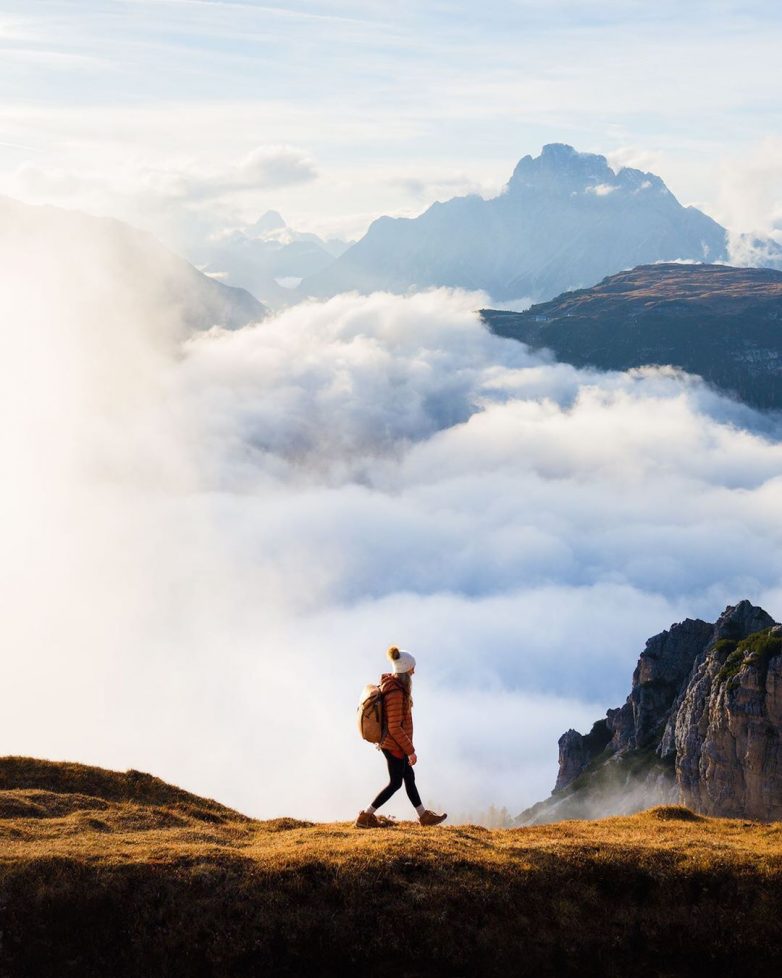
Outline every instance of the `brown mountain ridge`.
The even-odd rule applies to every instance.
[[[566,293],[521,313],[486,309],[480,315],[496,335],[517,339],[536,349],[547,348],[560,360],[578,366],[621,371],[648,365],[671,365],[704,378],[708,383],[754,407],[764,409],[782,409],[782,272],[770,269],[734,267],[723,265],[663,263],[642,266],[610,276],[593,287]]]

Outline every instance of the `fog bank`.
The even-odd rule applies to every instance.
[[[556,774],[556,739],[570,725],[582,729],[623,698],[645,638],[687,615],[713,619],[726,604],[747,596],[778,617],[782,603],[782,446],[776,424],[669,369],[602,375],[561,365],[488,333],[475,313],[486,297],[443,290],[408,297],[348,295],[298,306],[256,326],[184,336],[174,311],[149,303],[150,282],[135,281],[88,242],[42,241],[25,248],[7,226],[2,233],[4,354],[1,380],[3,481],[2,630],[7,704],[0,717],[2,751],[144,769],[262,817],[353,818],[384,782],[384,763],[353,726],[358,691],[385,670],[384,649],[393,641],[416,654],[415,711],[418,777],[425,803],[466,811],[497,805],[516,811],[549,793]],[[384,811],[407,816],[410,807],[401,794]]]

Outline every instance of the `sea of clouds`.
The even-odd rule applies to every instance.
[[[352,819],[385,782],[385,762],[355,731],[355,709],[360,688],[385,670],[384,650],[392,642],[412,651],[419,661],[414,682],[417,777],[425,803],[457,814],[505,804],[513,813],[549,794],[556,775],[557,737],[570,726],[583,730],[625,696],[644,639],[686,616],[714,619],[728,603],[747,597],[782,615],[782,435],[779,424],[668,368],[604,374],[571,368],[486,331],[477,313],[486,297],[443,289],[407,297],[342,295],[326,303],[307,303],[237,332],[182,333],[175,305],[151,301],[150,281],[136,277],[98,241],[72,241],[62,227],[43,236],[5,222],[1,236],[3,353],[0,363],[3,547],[0,559],[4,704],[0,717],[1,751],[143,769],[261,817]],[[383,811],[407,817],[410,807],[402,791]]]

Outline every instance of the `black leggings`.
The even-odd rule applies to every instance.
[[[407,757],[400,759],[396,757],[388,750],[383,747],[382,751],[386,758],[389,772],[389,783],[376,797],[372,803],[373,807],[376,809],[383,805],[401,786],[404,780],[407,796],[415,807],[421,805],[421,799],[415,783],[415,774],[413,768],[410,764]]]

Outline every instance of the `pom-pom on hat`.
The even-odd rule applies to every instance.
[[[387,652],[387,657],[391,660],[393,671],[396,674],[408,672],[416,665],[416,661],[412,654],[404,650],[401,650],[392,645]]]

